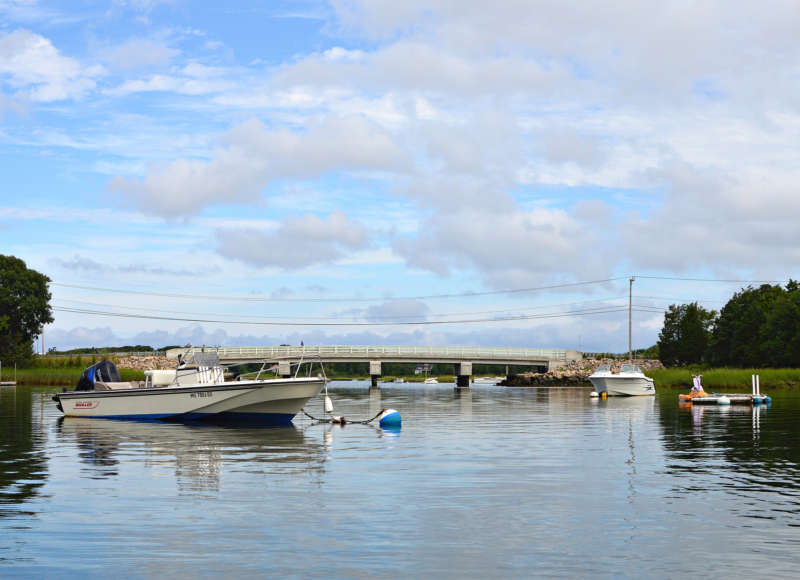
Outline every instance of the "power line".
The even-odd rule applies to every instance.
[[[787,282],[787,280],[752,280],[730,279],[695,278],[683,277],[650,276],[642,275],[632,275],[636,278],[660,280],[685,281],[705,282],[724,283],[751,284],[779,284]]]
[[[370,315],[371,319],[376,320],[385,319],[389,320],[455,316],[473,316],[489,314],[497,314],[513,312],[526,312],[550,308],[588,304],[596,304],[598,308],[602,308],[614,306],[613,304],[603,303],[623,299],[621,296],[553,304],[548,304],[525,308],[520,308],[493,310],[461,312],[437,313],[426,313],[415,315],[378,316]],[[205,312],[178,311],[173,309],[164,309],[133,307],[114,304],[81,301],[66,299],[55,300],[56,307],[60,302],[88,306],[138,311],[146,313],[166,313],[205,316],[237,317],[241,314]],[[355,312],[351,317],[344,316],[304,317],[292,317],[291,321],[314,320],[356,320]],[[274,316],[247,314],[249,318],[273,320],[287,319],[286,315]],[[69,305],[62,308],[74,308]]]
[[[50,283],[55,286],[85,290],[126,294],[186,299],[255,302],[363,302],[409,300],[422,300],[476,297],[506,294],[516,294],[604,283],[623,279],[625,277],[615,277],[606,279],[575,282],[536,287],[477,292],[471,292],[409,296],[389,297],[385,296],[377,297],[362,297],[358,296],[342,297],[303,297],[299,298],[281,297],[270,297],[231,295],[199,295],[176,293],[154,292],[98,287],[54,282]]]
[[[628,309],[624,307],[601,308],[556,313],[507,317],[483,318],[442,321],[402,321],[380,322],[297,322],[216,320],[210,319],[175,317],[113,312],[61,307],[53,307],[57,311],[98,316],[123,318],[205,323],[261,326],[414,326],[509,322],[525,320],[560,318],[624,312]],[[641,312],[652,312],[649,310],[637,307],[634,311]]]

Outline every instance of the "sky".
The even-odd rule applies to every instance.
[[[633,348],[655,344],[667,305],[693,301],[718,310],[740,287],[795,278],[800,246],[800,44],[795,40],[800,5],[791,1],[566,2],[545,0],[485,2],[470,0],[210,2],[171,0],[56,1],[0,0],[0,250],[50,277],[55,321],[44,329],[46,348],[124,345],[410,344],[550,348],[621,352],[628,350],[629,279],[633,276]]]

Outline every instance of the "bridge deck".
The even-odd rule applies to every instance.
[[[538,365],[548,365],[582,358],[579,352],[571,350],[465,347],[401,346],[368,346],[323,345],[319,346],[274,346],[252,347],[194,347],[169,350],[166,355],[170,358],[176,358],[181,353],[186,361],[192,361],[194,353],[204,351],[215,351],[222,363],[237,363],[262,361],[273,362],[281,360],[320,360],[324,362],[364,362],[373,361],[410,363],[419,362],[455,363],[468,361],[479,364]]]

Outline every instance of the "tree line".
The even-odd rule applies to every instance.
[[[27,268],[25,262],[18,258],[0,254],[0,361],[12,362],[25,367],[33,360],[33,342],[41,334],[44,324],[53,322],[52,311],[49,303],[51,298],[48,286],[50,279],[37,271]]]
[[[664,322],[658,341],[659,359],[667,366],[694,364],[707,364],[713,366],[748,367],[800,367],[800,283],[790,280],[785,286],[764,284],[758,287],[747,287],[736,293],[719,312],[705,309],[696,302],[679,305],[670,305],[664,316]]]

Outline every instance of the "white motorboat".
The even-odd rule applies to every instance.
[[[211,419],[242,421],[273,425],[289,424],[310,398],[319,394],[326,381],[321,377],[305,377],[261,379],[259,374],[253,379],[226,380],[223,370],[214,356],[195,357],[196,368],[179,368],[175,370],[145,370],[146,381],[122,382],[115,366],[111,361],[102,361],[85,370],[75,390],[53,396],[60,410],[68,417],[88,417],[117,419],[189,421]]]
[[[626,396],[655,395],[654,381],[645,375],[637,365],[629,364],[623,364],[619,373],[613,373],[609,364],[604,364],[599,366],[589,379],[598,394],[607,393],[608,396]]]
[[[424,380],[424,384],[438,384],[438,382],[437,378],[433,377],[429,377],[431,378],[427,378]]]
[[[473,381],[474,384],[484,384],[495,385],[504,380],[504,377],[476,377]]]

